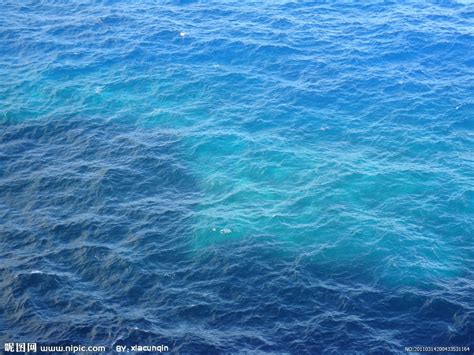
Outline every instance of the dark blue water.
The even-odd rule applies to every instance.
[[[474,346],[474,5],[470,2],[277,2],[19,1],[2,0],[0,8],[0,343],[21,341],[42,344],[147,345],[166,344],[172,351],[194,353],[242,352],[331,353],[401,353],[408,346]]]

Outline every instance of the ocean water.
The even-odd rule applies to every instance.
[[[42,344],[145,345],[166,344],[173,352],[210,354],[227,352],[320,353],[402,353],[409,346],[474,346],[474,4],[470,1],[351,2],[125,1],[4,1],[0,1],[0,342],[36,342]]]

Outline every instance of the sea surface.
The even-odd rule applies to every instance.
[[[468,346],[474,351],[474,4],[470,1],[347,2],[279,1],[0,1],[0,342],[34,342],[42,344],[128,345],[167,345],[172,352],[189,353],[404,353],[406,346]]]

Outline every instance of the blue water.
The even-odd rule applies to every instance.
[[[35,342],[40,344],[167,345],[172,351],[205,354],[226,352],[347,353],[403,353],[406,346],[474,346],[474,5],[470,2],[273,2],[31,1],[0,1],[0,341]]]

